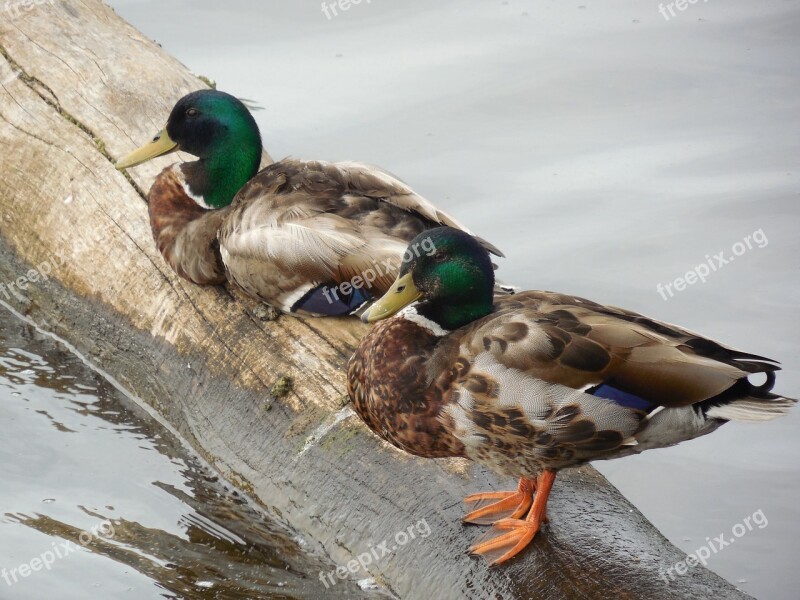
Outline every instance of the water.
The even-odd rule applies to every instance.
[[[256,116],[272,156],[363,160],[384,166],[507,251],[502,277],[523,287],[564,291],[621,306],[694,329],[730,345],[785,361],[777,390],[800,397],[798,303],[800,110],[800,7],[796,1],[714,0],[692,4],[666,21],[653,1],[575,2],[456,0],[439,2],[371,0],[327,19],[318,1],[111,0],[117,11],[196,72],[215,78],[220,88],[263,105]],[[691,553],[761,510],[769,525],[755,528],[711,557],[708,566],[756,597],[792,599],[797,596],[800,474],[800,409],[790,417],[760,426],[730,424],[708,437],[676,447],[597,466],[680,548]],[[8,448],[16,448],[10,468],[19,480],[12,498],[0,493],[4,509],[30,516],[40,512],[80,528],[114,516],[187,538],[174,523],[188,507],[163,488],[141,483],[160,479],[182,490],[178,467],[153,450],[117,453],[119,442],[137,434],[75,423],[80,414],[72,401],[51,399],[40,407],[20,404]],[[64,560],[103,564],[88,577],[59,564],[50,575],[36,577],[78,597],[94,582],[158,591],[144,574],[91,551]],[[751,247],[701,282],[675,292],[674,280],[722,251],[728,259],[748,235]],[[1,564],[18,564],[48,548],[50,538],[12,522],[1,529],[15,532],[13,560]],[[30,452],[33,428],[49,433],[36,465],[14,466]],[[148,508],[123,505],[122,480],[140,502],[153,494]],[[115,457],[110,475],[94,474],[97,460]],[[55,459],[71,463],[63,473],[51,474]],[[119,494],[100,494],[110,476]],[[69,501],[67,493],[78,486],[86,494]],[[100,410],[85,416],[101,423]],[[59,423],[79,433],[60,432]]]
[[[52,338],[41,334],[0,307],[0,419],[5,429],[0,451],[3,474],[0,488],[0,596],[3,600],[113,598],[151,599],[162,598],[351,598],[367,596],[352,584],[342,582],[326,591],[317,576],[335,567],[310,553],[303,540],[224,484],[168,430]]]

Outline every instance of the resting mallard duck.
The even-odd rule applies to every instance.
[[[735,350],[686,330],[627,311],[564,294],[530,291],[495,299],[492,294],[494,276],[488,254],[468,236],[451,228],[438,228],[421,234],[412,244],[436,248],[433,253],[406,253],[397,282],[361,318],[372,323],[402,312],[376,325],[363,340],[348,365],[348,391],[357,413],[375,433],[405,451],[424,457],[467,457],[494,470],[521,478],[518,491],[476,494],[465,499],[472,509],[465,521],[495,526],[470,549],[496,565],[514,556],[531,541],[545,519],[547,499],[557,471],[594,460],[615,458],[671,445],[710,433],[729,420],[763,422],[786,414],[796,401],[770,393],[779,365],[769,359]],[[767,379],[761,386],[750,383],[747,377],[762,373]]]
[[[226,278],[248,293],[282,311],[321,315],[349,314],[371,297],[382,295],[395,278],[403,251],[414,236],[433,227],[445,225],[468,230],[387,172],[355,162],[332,163],[286,159],[259,170],[263,147],[258,126],[246,106],[234,96],[214,90],[201,90],[183,97],[172,110],[165,128],[151,142],[118,161],[117,169],[126,169],[179,149],[200,158],[194,162],[174,164],[160,172],[149,192],[148,203],[152,229],[159,251],[177,274],[197,284],[222,284]],[[480,240],[491,253],[502,255],[496,248]]]

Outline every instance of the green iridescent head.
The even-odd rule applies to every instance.
[[[456,329],[488,314],[492,310],[495,278],[493,266],[488,253],[474,237],[462,231],[448,227],[440,227],[422,233],[411,242],[404,256],[398,278],[387,293],[371,307],[362,318],[369,323],[391,316],[410,304],[415,303],[416,312],[436,323],[445,330]]]
[[[193,196],[201,198],[208,207],[220,208],[228,205],[239,190],[258,172],[262,150],[262,143],[258,127],[246,106],[232,95],[215,90],[199,90],[180,99],[171,112],[165,128],[149,143],[121,159],[116,165],[118,169],[130,168],[162,155],[179,150],[184,151],[198,157],[198,161],[185,165],[184,172],[187,183]]]

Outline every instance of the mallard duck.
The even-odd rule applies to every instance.
[[[247,293],[283,311],[320,315],[338,315],[352,312],[370,298],[383,294],[396,276],[401,256],[411,238],[425,230],[445,224],[467,232],[466,228],[413,191],[410,187],[382,169],[354,162],[335,163],[286,159],[259,170],[263,147],[258,126],[246,106],[232,95],[214,90],[201,90],[185,96],[176,103],[164,128],[152,141],[119,160],[116,166],[122,171],[178,149],[198,157],[195,162],[177,163],[163,170],[150,188],[148,203],[152,232],[160,252],[174,271],[194,283],[216,285],[228,279]],[[494,254],[503,256],[495,247],[482,240],[481,244]]]
[[[729,348],[698,334],[624,310],[568,295],[532,290],[501,298],[492,297],[494,274],[487,252],[468,235],[446,226],[420,234],[411,244],[435,248],[434,253],[406,253],[398,278],[389,291],[362,315],[366,322],[380,321],[363,340],[348,365],[348,389],[355,411],[376,434],[407,452],[424,457],[466,457],[500,473],[521,478],[517,491],[475,494],[465,499],[470,510],[463,520],[494,527],[470,549],[495,564],[511,559],[531,541],[546,518],[547,499],[558,470],[597,460],[615,458],[672,445],[710,433],[729,420],[762,422],[784,415],[797,401],[771,393],[780,366],[773,360]],[[758,373],[767,379],[759,386],[748,380]]]

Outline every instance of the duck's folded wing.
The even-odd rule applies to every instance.
[[[375,166],[357,162],[338,162],[336,163],[326,163],[326,167],[338,170],[349,192],[376,198],[410,213],[419,215],[435,224],[452,227],[469,233],[475,237],[488,252],[500,257],[505,256],[496,246],[477,236],[465,226],[447,213],[439,209],[426,199],[417,193],[408,185],[400,179],[387,171]]]
[[[233,213],[220,230],[221,254],[231,278],[247,291],[282,310],[290,312],[300,308],[297,304],[317,292],[331,305],[315,304],[319,310],[302,309],[317,314],[341,314],[340,298],[347,297],[355,290],[363,291],[362,300],[382,294],[389,287],[396,276],[405,243],[374,230],[365,233],[358,224],[335,214],[321,212],[307,203],[300,202],[293,206],[268,208],[264,205],[250,204]]]
[[[300,309],[299,302],[334,311],[303,310],[317,314],[340,314],[354,303],[379,296],[387,291],[397,274],[401,258],[409,241],[426,228],[443,225],[465,228],[417,194],[408,186],[382,170],[358,163],[333,163],[285,159],[264,169],[240,191],[233,203],[233,211],[220,230],[221,254],[231,279],[249,293],[285,311]],[[326,303],[330,298],[342,296],[343,292],[324,287],[346,283],[360,292],[356,297],[330,307]],[[492,245],[486,246],[499,254]]]
[[[465,333],[461,343],[472,356],[488,350],[504,365],[521,370],[542,380],[585,391],[603,385],[613,388],[609,393],[631,396],[630,402],[640,399],[654,406],[682,406],[696,403],[718,396],[752,373],[771,373],[780,368],[774,361],[728,348],[694,333],[646,318],[635,313],[601,305],[580,298],[543,292],[526,292],[498,305],[498,313],[477,323]]]
[[[450,226],[474,235],[467,227],[414,191],[408,184],[381,168],[358,162],[340,162],[310,161],[288,158],[266,167],[239,192],[235,203],[265,202],[272,206],[284,206],[298,200],[307,202],[311,200],[323,211],[335,213],[348,219],[371,225],[389,235],[409,241],[423,230],[437,226]],[[488,251],[498,256],[504,256],[495,246],[475,236]]]

